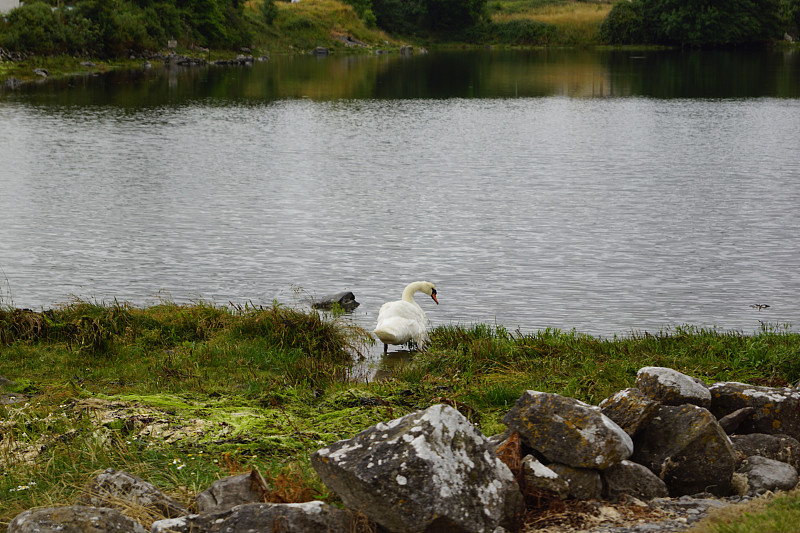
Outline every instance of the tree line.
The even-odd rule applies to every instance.
[[[251,44],[260,32],[268,31],[276,16],[275,0],[263,0],[257,9],[245,9],[244,0],[70,0],[36,0],[25,3],[0,19],[0,48],[39,54],[65,54],[104,57],[114,57],[162,49],[169,39],[174,38],[205,47],[234,49]],[[687,46],[736,45],[773,41],[788,33],[797,37],[800,24],[800,0],[623,0],[614,6],[601,28],[600,37],[603,42],[614,44],[661,44]],[[548,44],[556,32],[553,25],[527,20],[493,23],[487,13],[487,0],[343,0],[351,5],[366,24],[397,35],[487,44],[498,43],[521,45]]]

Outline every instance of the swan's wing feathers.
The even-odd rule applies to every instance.
[[[423,311],[416,305],[402,301],[397,301],[384,304],[379,311],[378,321],[374,332],[383,343],[390,344],[404,344],[412,340],[419,341],[426,337],[426,317]]]

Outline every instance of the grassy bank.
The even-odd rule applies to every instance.
[[[318,498],[336,503],[309,466],[309,454],[326,444],[348,437],[367,427],[443,401],[455,406],[488,435],[502,431],[501,417],[523,390],[532,389],[558,393],[596,403],[616,390],[633,385],[637,369],[649,365],[668,366],[708,381],[731,380],[781,386],[800,379],[800,334],[768,328],[753,336],[685,328],[654,334],[606,340],[553,329],[525,335],[486,325],[434,328],[429,352],[417,354],[389,380],[366,383],[349,379],[352,364],[370,343],[368,334],[345,319],[276,306],[265,308],[164,304],[143,309],[121,304],[105,305],[77,302],[45,313],[0,308],[0,374],[14,383],[0,388],[0,422],[3,438],[0,442],[0,528],[25,508],[73,502],[77,490],[99,471],[109,467],[126,470],[147,479],[187,505],[217,478],[258,467],[273,487],[272,501],[289,502]]]

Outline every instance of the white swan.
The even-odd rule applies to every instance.
[[[382,305],[379,312],[377,323],[374,333],[384,344],[384,353],[388,352],[388,344],[403,345],[413,340],[421,348],[427,340],[427,320],[424,312],[414,299],[414,294],[419,291],[431,296],[438,306],[437,292],[434,284],[426,281],[418,281],[410,284],[404,289],[401,300],[389,302]]]

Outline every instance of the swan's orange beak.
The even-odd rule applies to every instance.
[[[438,300],[436,296],[436,291],[434,290],[431,295],[432,299],[437,303],[437,305],[439,304]]]

